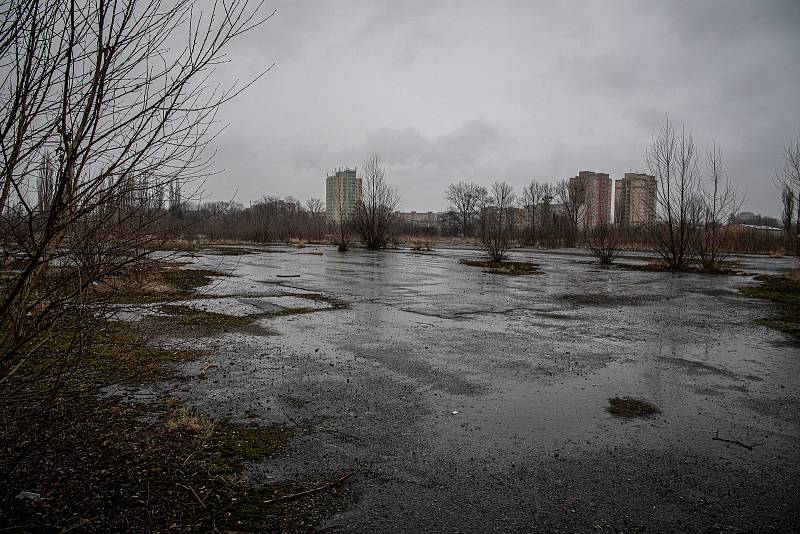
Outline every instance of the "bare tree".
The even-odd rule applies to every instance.
[[[579,183],[568,180],[561,180],[556,185],[555,191],[557,199],[562,205],[569,224],[568,246],[573,246],[577,239],[579,226],[584,217],[585,209],[585,192]]]
[[[542,184],[542,195],[539,222],[540,230],[545,234],[549,233],[553,218],[552,207],[555,196],[555,188],[553,184],[546,182]]]
[[[793,245],[793,227],[794,207],[797,200],[793,191],[788,184],[783,184],[781,191],[781,199],[782,205],[781,218],[781,222],[784,231],[785,249],[785,254],[793,254],[795,248]]]
[[[376,153],[371,155],[366,159],[363,170],[362,192],[353,214],[353,224],[362,241],[367,248],[376,249],[384,247],[388,240],[395,211],[399,203],[399,195],[396,189],[386,183],[385,178],[385,169],[381,166],[380,155]]]
[[[782,173],[777,176],[777,180],[783,190],[788,190],[794,193],[795,204],[796,206],[794,245],[795,253],[800,255],[800,134],[795,141],[784,148],[784,167]],[[784,200],[784,210],[786,207],[786,200]]]
[[[299,227],[303,222],[305,213],[301,201],[291,196],[288,196],[278,202],[279,214],[278,220],[280,232],[280,241],[290,244],[293,237],[299,235]]]
[[[601,224],[593,228],[589,237],[589,248],[592,254],[603,264],[611,264],[617,257],[619,250],[619,234],[618,230],[614,225],[608,224]]]
[[[463,237],[467,237],[471,235],[471,227],[476,215],[480,201],[487,196],[487,192],[485,188],[474,183],[458,182],[459,183],[450,184],[446,192],[446,199],[450,203],[452,211],[458,214]]]
[[[324,224],[324,217],[325,207],[323,202],[319,199],[311,197],[306,203],[306,205],[311,221],[311,230],[313,239],[318,240],[322,237],[322,231]]]
[[[525,212],[527,223],[527,240],[529,244],[536,246],[538,237],[537,230],[537,222],[541,227],[543,219],[541,217],[537,220],[537,216],[542,214],[542,206],[550,193],[550,184],[536,182],[534,179],[528,186],[523,189],[523,194],[521,200],[521,204]]]
[[[481,239],[483,248],[493,261],[501,261],[506,259],[508,251],[512,245],[515,232],[515,223],[513,211],[516,197],[512,187],[505,182],[496,182],[492,185],[491,196],[483,210]]]
[[[214,90],[209,77],[217,64],[225,60],[225,50],[232,40],[265,21],[243,0],[205,10],[192,0],[138,2],[134,0],[22,0],[4,4],[0,18],[0,84],[0,261],[7,270],[0,284],[0,409],[6,421],[30,415],[29,403],[15,401],[35,383],[39,392],[37,408],[51,415],[59,402],[66,402],[60,392],[92,337],[83,330],[84,316],[110,313],[95,288],[105,280],[137,265],[143,259],[148,245],[159,238],[152,225],[163,213],[150,207],[154,193],[170,185],[176,201],[177,182],[200,184],[209,173],[210,159],[202,153],[213,132],[216,109],[244,87]],[[29,426],[28,444],[44,438],[54,428],[45,416]],[[42,349],[55,340],[65,341],[63,350],[56,353]],[[40,194],[34,203],[29,193],[38,179]],[[52,381],[40,380],[45,369],[52,371]],[[29,375],[20,370],[32,366],[40,371]]]
[[[704,269],[713,270],[719,269],[728,253],[728,242],[730,225],[726,223],[733,218],[740,207],[742,200],[738,197],[732,184],[724,174],[722,166],[722,152],[715,144],[707,156],[707,185],[699,190],[700,199],[702,204],[702,226],[698,235],[696,251],[698,260]]]
[[[687,267],[694,249],[696,236],[701,214],[695,145],[692,136],[683,129],[678,137],[668,117],[666,123],[652,142],[647,154],[648,167],[657,180],[656,203],[656,218],[646,229],[653,249],[665,262],[670,269],[677,270]]]

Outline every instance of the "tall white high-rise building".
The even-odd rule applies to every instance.
[[[362,188],[362,179],[356,176],[356,169],[342,168],[344,169],[337,169],[334,174],[327,177],[326,182],[326,220],[329,225],[337,224],[341,221],[349,221],[355,207],[361,198]]]

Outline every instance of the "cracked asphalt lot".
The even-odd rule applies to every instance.
[[[353,251],[343,254],[324,247],[324,255],[288,248],[279,254],[195,255],[195,266],[229,269],[234,276],[210,285],[209,294],[253,301],[288,292],[319,294],[346,302],[347,306],[258,319],[274,336],[232,332],[200,341],[208,356],[187,366],[181,400],[219,417],[299,426],[303,429],[280,456],[252,466],[248,476],[255,485],[356,473],[335,491],[348,503],[316,526],[330,532],[480,532],[797,531],[800,526],[800,470],[798,466],[800,351],[792,340],[755,322],[771,314],[771,303],[741,296],[737,288],[754,282],[751,277],[661,273],[598,267],[582,251],[515,252],[514,259],[536,261],[543,274],[517,277],[485,273],[458,260],[478,257],[477,251],[444,249],[431,254]],[[620,419],[607,412],[608,399],[627,395],[654,403],[662,413],[642,419]],[[792,264],[769,258],[738,258],[745,272],[775,272]],[[734,443],[713,440],[714,435],[753,446],[752,451]],[[205,367],[207,379],[192,380]]]

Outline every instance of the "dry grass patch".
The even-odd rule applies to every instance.
[[[758,321],[762,324],[791,335],[796,341],[800,341],[800,270],[793,270],[780,275],[762,275],[755,278],[763,283],[757,286],[741,288],[741,292],[748,296],[772,301],[780,304],[780,313],[775,317]]]
[[[149,262],[145,267],[121,273],[116,276],[105,279],[102,284],[94,288],[99,297],[107,296],[113,302],[123,304],[140,304],[166,302],[173,300],[186,299],[196,294],[198,288],[208,285],[216,277],[226,277],[231,275],[220,270],[183,268],[183,264],[159,261]]]
[[[694,264],[687,265],[680,269],[673,269],[665,262],[659,259],[643,264],[619,263],[615,264],[620,268],[631,271],[660,272],[703,274],[707,274],[729,276],[740,274],[740,272],[734,269],[735,264],[731,262],[720,262],[716,268],[712,269],[706,269]]]
[[[166,422],[166,426],[169,432],[186,433],[195,435],[204,440],[206,440],[213,435],[216,423],[203,414],[201,414],[182,408],[177,411],[168,418]]]
[[[609,398],[609,406],[606,410],[613,415],[626,418],[643,417],[647,417],[656,414],[661,413],[659,408],[647,401],[630,397],[622,397]]]
[[[520,261],[475,260],[460,260],[460,263],[470,266],[484,268],[486,272],[494,274],[515,275],[542,274],[537,264]]]
[[[253,335],[270,335],[274,333],[270,329],[258,325],[256,320],[272,315],[268,313],[262,313],[242,315],[232,315],[204,310],[181,304],[163,304],[157,309],[168,316],[148,316],[143,319],[143,325],[153,326],[154,331],[162,331],[168,333],[170,337],[193,336],[208,336],[226,332],[241,332]]]

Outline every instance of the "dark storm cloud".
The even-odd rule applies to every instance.
[[[366,154],[380,153],[383,163],[396,171],[401,170],[418,172],[429,170],[436,171],[449,170],[453,168],[467,168],[474,165],[504,141],[497,128],[489,124],[483,118],[466,122],[450,132],[433,138],[427,138],[414,128],[408,127],[400,129],[382,128],[366,133],[365,138],[358,146],[336,151],[330,151],[323,145],[299,147],[292,152],[291,161],[299,172],[322,167],[332,168],[344,165],[357,167]]]
[[[337,166],[358,165],[370,151],[381,152],[391,181],[399,187],[404,209],[443,209],[442,191],[451,180],[507,180],[517,188],[532,178],[555,181],[587,168],[618,175],[643,168],[646,146],[668,112],[674,122],[687,124],[704,150],[714,141],[724,149],[728,176],[749,193],[746,208],[772,213],[777,210],[771,176],[780,165],[782,147],[800,132],[800,73],[796,59],[800,50],[800,2],[565,2],[560,4],[523,2],[291,2],[275,2],[276,17],[231,49],[231,62],[220,67],[219,80],[246,78],[275,61],[275,70],[220,113],[229,126],[216,142],[218,166],[226,170],[207,184],[210,195],[226,199],[236,190],[243,201],[266,194],[322,197],[325,174]]]

